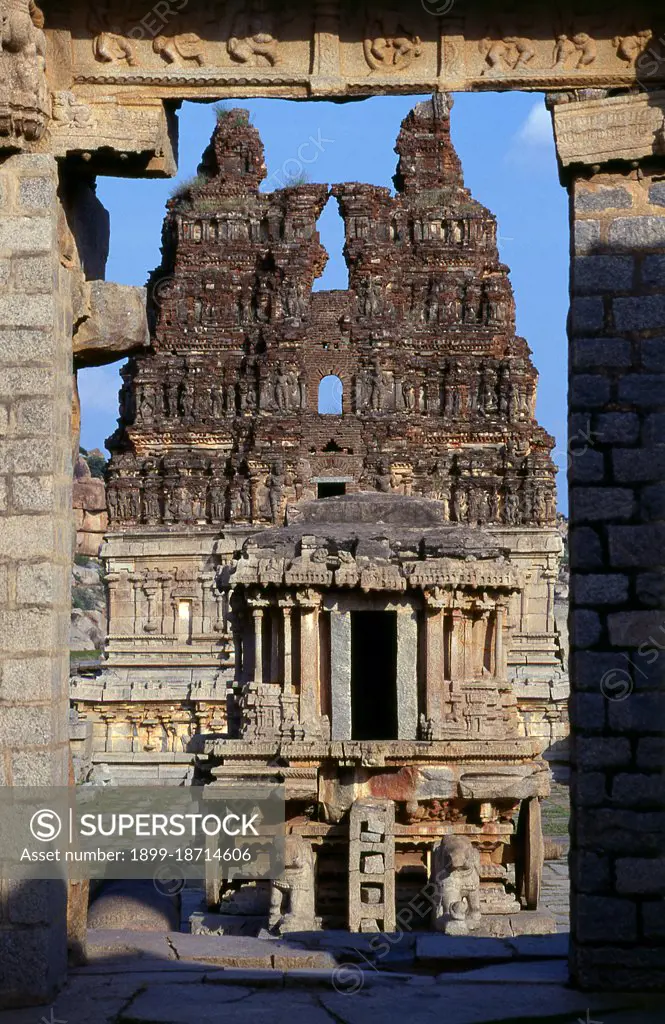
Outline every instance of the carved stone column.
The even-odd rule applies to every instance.
[[[447,685],[445,678],[445,636],[444,631],[445,611],[443,601],[434,594],[426,594],[425,625],[426,634],[425,639],[426,686],[425,691],[425,716],[430,725],[433,739],[439,738],[444,720]]]
[[[351,683],[352,664],[351,657],[351,614],[347,611],[332,610],[330,614],[331,632],[330,658],[331,700],[332,711],[331,740],[350,740],[352,736],[352,706]]]
[[[305,728],[316,730],[320,719],[319,708],[319,661],[320,657],[319,628],[320,595],[312,591],[305,591],[297,595],[297,600],[301,610],[300,623],[300,719]]]
[[[278,606],[282,609],[283,621],[283,691],[285,695],[291,695],[293,691],[293,645],[292,612],[294,605],[294,601],[290,598],[278,599]]]
[[[263,605],[252,604],[252,610],[254,637],[254,665],[253,682],[260,685],[263,681]]]
[[[504,649],[504,630],[506,609],[503,604],[497,603],[495,615],[494,658],[494,674],[497,679],[501,680],[505,680],[506,676],[506,669]]]
[[[555,628],[554,613],[555,585],[559,573],[549,570],[542,573],[542,578],[545,583],[547,588],[546,621],[546,629],[548,633],[553,632]]]
[[[457,607],[453,607],[450,616],[450,677],[452,686],[464,678],[464,632],[465,618],[462,609]]]
[[[662,866],[665,861],[665,832],[653,823],[664,816],[665,700],[662,650],[650,638],[662,635],[663,541],[665,534],[665,468],[662,423],[665,400],[665,160],[663,149],[665,93],[643,93],[554,106],[554,121],[559,155],[570,196],[572,247],[569,388],[569,445],[571,608],[571,911],[571,969],[575,983],[585,989],[665,989],[665,963],[662,956]],[[619,156],[630,163],[605,165]]]
[[[398,608],[397,617],[397,701],[398,739],[415,740],[418,734],[418,685],[417,666],[418,644],[418,619],[416,611],[412,607]]]
[[[280,623],[281,615],[279,609],[275,608],[269,609],[270,621],[270,677],[269,682],[276,683],[280,681]]]

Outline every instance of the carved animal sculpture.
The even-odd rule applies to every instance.
[[[2,49],[15,54],[19,54],[26,57],[37,57],[44,58],[46,51],[46,39],[43,31],[44,21],[44,16],[41,10],[33,0],[8,0],[2,22]]]
[[[437,899],[434,912],[434,928],[450,935],[465,935],[479,927],[481,917],[479,896],[480,894],[480,881],[479,877],[480,859],[479,852],[467,838],[460,836],[447,836],[436,845],[433,852],[434,880],[437,886]]]

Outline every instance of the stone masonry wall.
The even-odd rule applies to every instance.
[[[665,633],[665,365],[665,164],[648,170],[580,177],[571,184],[573,243],[570,337],[571,630],[572,820],[572,973],[582,988],[638,989],[665,985],[665,926],[662,897],[665,893],[665,710],[663,641]]]
[[[71,322],[69,273],[59,263],[57,164],[51,156],[16,155],[0,164],[0,509],[0,785],[66,785],[68,780],[68,652],[70,563],[72,552],[71,497]],[[55,882],[15,883],[0,882],[0,1005],[47,1001],[64,978],[66,963],[66,897],[64,885]]]

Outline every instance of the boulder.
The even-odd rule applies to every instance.
[[[110,363],[149,346],[150,339],[146,311],[146,289],[102,281],[88,281],[83,283],[80,295],[80,309],[75,310],[76,327],[73,338],[74,365],[76,369]]]

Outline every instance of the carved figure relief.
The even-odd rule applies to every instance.
[[[277,66],[280,62],[278,50],[278,41],[274,34],[275,28],[273,16],[269,9],[269,4],[260,0],[249,1],[251,2],[237,5],[237,10],[231,21],[227,50],[232,60],[253,66]]]
[[[152,44],[154,52],[159,55],[169,64],[192,61],[199,66],[206,65],[205,46],[203,40],[195,33],[189,32],[175,35],[171,37],[161,34],[155,37]]]
[[[635,67],[639,58],[646,50],[653,36],[652,30],[648,29],[643,29],[632,34],[624,36],[618,36],[614,38],[613,43],[617,50],[617,56],[631,66]]]
[[[512,35],[508,35],[498,39],[487,36],[480,40],[478,46],[487,66],[481,74],[504,74],[509,71],[527,68],[537,55],[533,41],[527,38]]]
[[[101,3],[92,5],[89,10],[88,27],[93,34],[93,52],[96,60],[107,63],[125,60],[128,66],[137,66],[138,62],[134,43],[127,35],[128,28],[133,24],[133,7],[132,0],[102,0]]]
[[[422,49],[420,37],[410,32],[403,22],[403,13],[386,7],[380,18],[368,17],[363,46],[366,61],[372,71],[399,71],[408,68],[421,55]]]
[[[597,43],[586,32],[580,32],[570,36],[561,33],[557,38],[554,49],[552,69],[556,70],[571,67],[581,69],[593,63],[597,57]]]

